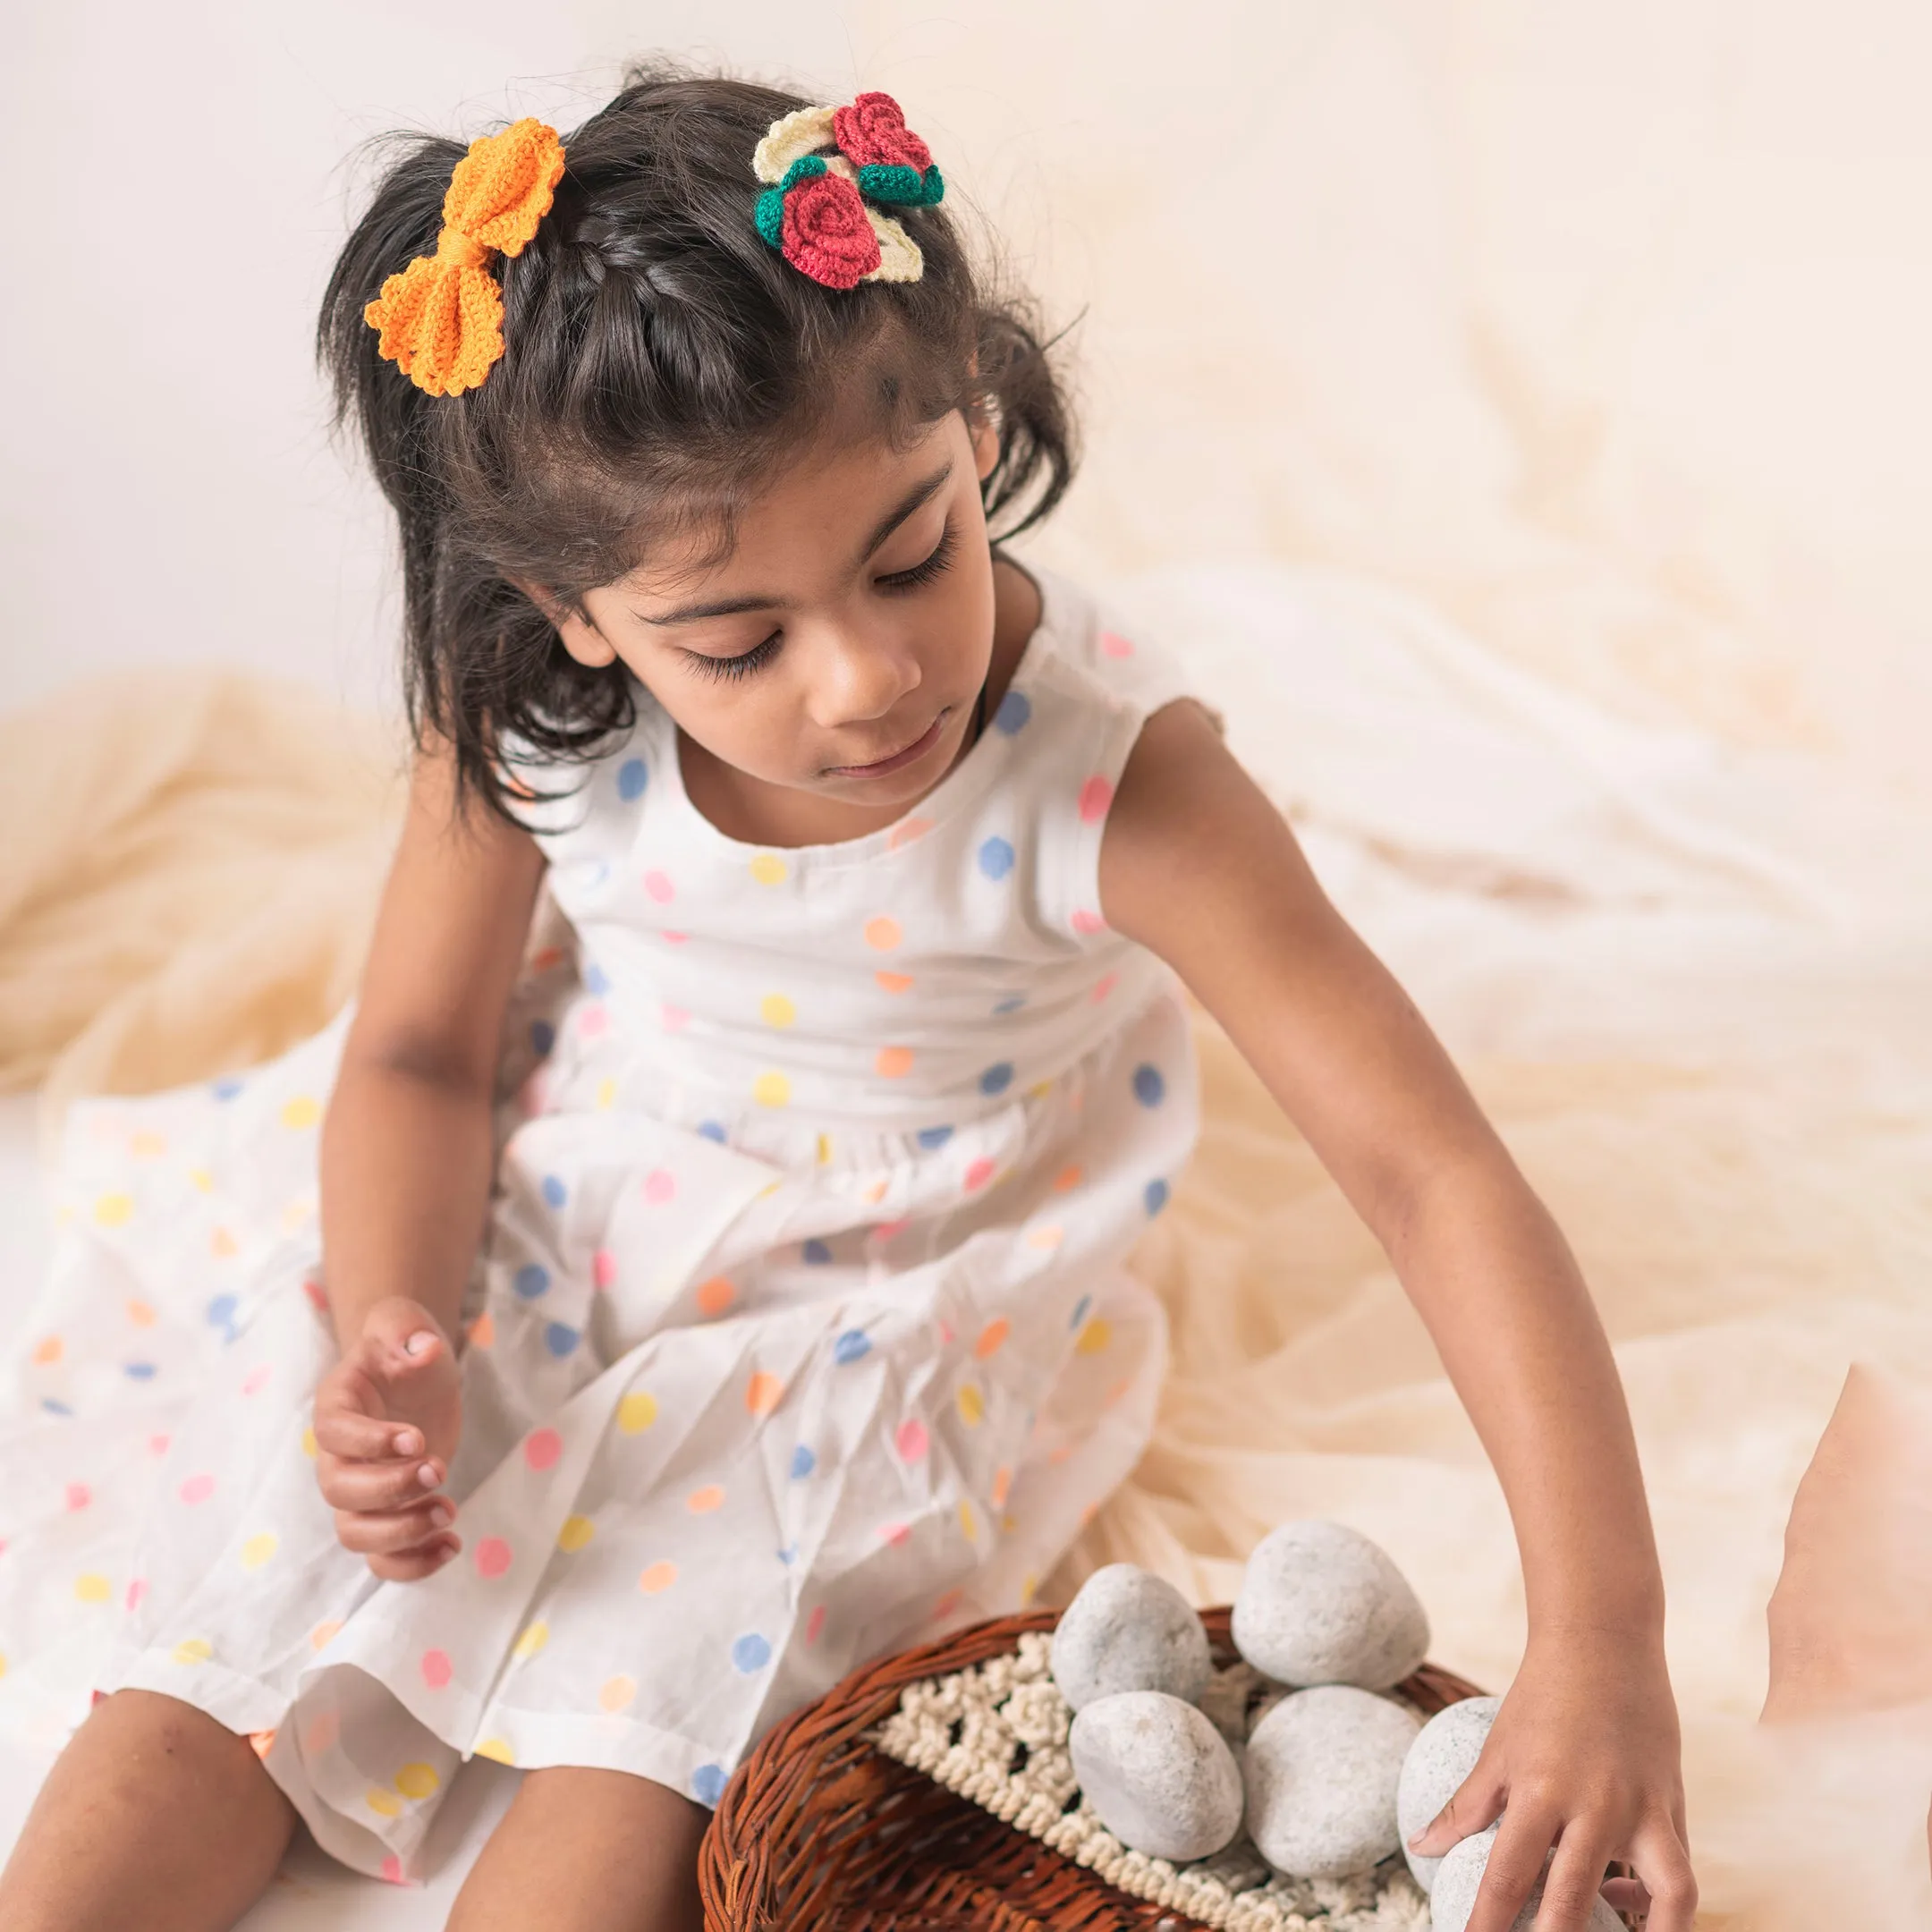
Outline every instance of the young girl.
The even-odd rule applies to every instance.
[[[406,1880],[459,1765],[478,1752],[526,1769],[450,1923],[559,1931],[697,1926],[694,1857],[707,1810],[761,1733],[871,1656],[1022,1605],[1147,1442],[1164,1359],[1159,1308],[1121,1261],[1180,1177],[1196,1128],[1184,986],[1221,1021],[1388,1249],[1496,1463],[1518,1527],[1529,1587],[1530,1644],[1481,1765],[1421,1849],[1504,1821],[1475,1932],[1501,1932],[1555,1848],[1540,1926],[1581,1928],[1608,1860],[1629,1858],[1654,1898],[1652,1932],[1686,1932],[1692,1911],[1656,1556],[1617,1377],[1572,1256],[1411,1005],[1326,902],[1284,823],[1231,757],[1176,666],[1063,576],[1019,566],[995,540],[1043,516],[1070,478],[1070,419],[1036,336],[978,278],[944,209],[941,173],[886,95],[826,108],[757,85],[646,72],[563,143],[533,120],[470,146],[420,139],[392,166],[334,270],[320,348],[402,525],[416,763],[410,807],[354,1016],[250,1078],[125,1106],[81,1182],[100,1194],[64,1267],[102,1311],[75,1351],[111,1361],[131,1285],[200,1397],[137,1471],[115,1451],[97,1480],[140,1486],[141,1537],[94,1594],[126,1605],[97,1706],[53,1772],[0,1888],[8,1932],[227,1927],[271,1877],[298,1816],[339,1860]],[[123,1384],[73,1374],[49,1422],[115,1450]]]

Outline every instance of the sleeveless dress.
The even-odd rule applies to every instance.
[[[550,871],[502,1052],[496,1186],[463,1311],[463,1436],[450,1476],[462,1554],[425,1581],[381,1582],[338,1544],[314,1478],[311,1396],[335,1357],[316,1216],[316,1137],[348,1017],[268,1066],[190,1090],[82,1105],[69,1122],[53,1275],[14,1372],[0,1456],[0,1723],[70,1729],[97,1693],[132,1685],[184,1699],[248,1734],[326,1850],[371,1875],[413,1878],[431,1818],[464,1758],[622,1768],[715,1804],[733,1767],[769,1725],[874,1656],[1022,1606],[1148,1441],[1166,1340],[1157,1301],[1121,1265],[1192,1148],[1198,1096],[1185,1013],[1171,972],[1101,919],[1097,862],[1113,790],[1146,716],[1186,690],[1172,661],[1120,631],[1074,583],[1041,571],[1042,616],[984,733],[906,818],[863,839],[794,850],[747,846],[718,832],[684,793],[673,721],[646,696],[629,739],[532,809]],[[533,790],[556,792],[558,773],[521,770]]]

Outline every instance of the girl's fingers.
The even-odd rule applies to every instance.
[[[1421,1856],[1441,1856],[1462,1839],[1485,1830],[1503,1814],[1505,1793],[1500,1765],[1482,1758],[1445,1807],[1424,1831],[1411,1839],[1411,1848]]]
[[[324,1452],[318,1458],[318,1479],[324,1499],[335,1509],[357,1513],[404,1509],[419,1503],[441,1486],[446,1472],[437,1459],[394,1459],[379,1462],[347,1461]]]
[[[1545,1880],[1543,1897],[1535,1923],[1536,1932],[1587,1932],[1606,1868],[1615,1850],[1617,1833],[1608,1826],[1579,1818],[1565,1823],[1553,1862]]]
[[[385,1512],[335,1511],[335,1524],[338,1539],[346,1549],[363,1555],[395,1555],[426,1543],[453,1519],[453,1510],[445,1498],[435,1498],[411,1508]]]
[[[462,1541],[453,1536],[439,1537],[411,1550],[388,1555],[371,1555],[368,1560],[370,1571],[383,1580],[414,1581],[434,1573],[460,1552]]]
[[[1532,1816],[1519,1807],[1511,1808],[1493,1844],[1475,1903],[1467,1923],[1466,1932],[1509,1932],[1542,1871],[1560,1820],[1545,1812]]]
[[[318,1402],[312,1424],[319,1449],[344,1461],[379,1462],[395,1458],[420,1458],[424,1448],[421,1431],[411,1426],[400,1425],[346,1408]]]
[[[1698,1902],[1698,1889],[1687,1851],[1669,1817],[1657,1813],[1639,1831],[1628,1857],[1650,1900],[1646,1932],[1691,1932]]]

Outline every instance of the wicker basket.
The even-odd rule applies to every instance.
[[[699,1872],[707,1932],[1204,1932],[1193,1919],[1128,1894],[927,1777],[872,1749],[865,1736],[895,1708],[907,1686],[1015,1649],[1021,1632],[1051,1630],[1058,1613],[1044,1611],[979,1623],[941,1641],[891,1657],[860,1670],[770,1731],[733,1776],[702,1844]],[[1399,1689],[1429,1714],[1479,1692],[1453,1674],[1426,1665]],[[1202,1613],[1217,1662],[1233,1662],[1227,1607]]]

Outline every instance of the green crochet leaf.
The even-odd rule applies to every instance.
[[[897,206],[927,206],[937,203],[943,196],[944,183],[936,166],[928,167],[924,173],[909,165],[870,164],[859,168],[856,182],[861,192],[875,200]]]
[[[808,155],[800,157],[792,163],[778,186],[781,194],[801,180],[824,174],[827,171],[826,158],[816,155]]]
[[[757,199],[754,216],[756,227],[763,240],[773,249],[782,248],[784,190],[778,187],[766,189]]]

